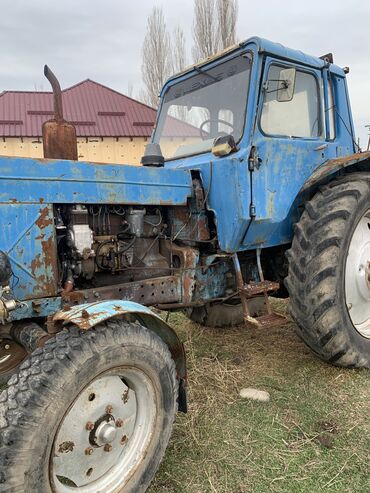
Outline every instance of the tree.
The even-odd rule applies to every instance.
[[[194,62],[211,56],[221,49],[226,48],[236,42],[236,25],[238,10],[238,0],[194,0],[194,12],[193,35],[194,44],[192,51]]]
[[[217,0],[217,10],[219,39],[221,48],[224,49],[236,43],[236,24],[238,13],[238,5],[237,0]]]
[[[172,67],[173,73],[178,73],[185,69],[186,65],[186,42],[184,32],[178,25],[173,32]]]
[[[219,36],[217,22],[215,0],[194,0],[194,11],[193,34],[193,38],[194,44],[192,50],[193,60],[196,62],[207,57],[211,56],[219,50]]]
[[[162,9],[155,6],[148,18],[146,32],[142,49],[142,74],[145,90],[142,94],[146,103],[153,107],[158,106],[158,97],[163,84],[170,74],[172,66],[170,44],[170,38],[166,26]]]
[[[128,81],[127,86],[127,88],[126,95],[131,98],[133,97],[133,85],[131,81]]]

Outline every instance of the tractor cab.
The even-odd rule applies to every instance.
[[[313,57],[259,38],[251,38],[214,57],[206,60],[171,78],[163,88],[160,107],[152,141],[160,145],[167,167],[199,170],[204,187],[208,191],[210,208],[216,216],[220,246],[226,251],[235,251],[260,247],[270,247],[291,241],[293,223],[299,218],[300,191],[317,168],[340,156],[348,156],[356,152],[356,146],[345,75],[347,71],[333,64],[332,55]]]

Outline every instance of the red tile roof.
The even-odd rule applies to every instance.
[[[148,106],[94,81],[88,79],[62,91],[63,101],[64,118],[75,125],[77,136],[82,137],[150,137],[155,118],[156,111]],[[53,118],[53,98],[51,92],[4,91],[0,96],[0,136],[9,137],[41,137],[42,122]]]

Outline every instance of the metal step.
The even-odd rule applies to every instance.
[[[276,313],[267,313],[255,318],[250,316],[245,318],[245,323],[250,326],[256,328],[269,328],[286,324],[288,321],[285,317]]]
[[[278,282],[266,281],[260,282],[252,282],[245,284],[240,290],[247,298],[251,298],[257,295],[262,294],[270,293],[276,291],[280,288],[280,284]]]

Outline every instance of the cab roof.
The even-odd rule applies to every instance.
[[[325,61],[318,57],[305,54],[301,51],[292,49],[284,46],[282,44],[270,41],[266,39],[254,36],[229,47],[186,68],[182,71],[170,77],[167,82],[168,82],[192,71],[196,68],[201,67],[222,58],[227,55],[240,50],[240,51],[248,45],[254,45],[258,53],[263,53],[275,56],[282,59],[295,62],[321,70],[325,65]],[[341,76],[345,75],[344,70],[335,64],[331,64],[330,67],[331,72]]]

